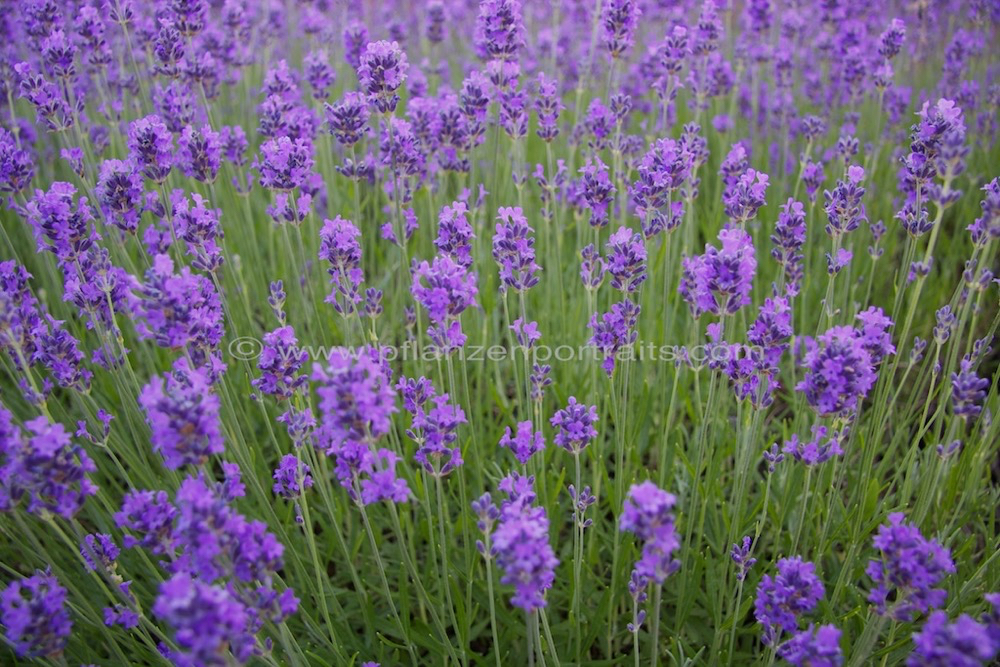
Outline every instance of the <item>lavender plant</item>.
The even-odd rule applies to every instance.
[[[995,2],[632,0],[451,0],[336,3],[329,0],[25,0],[0,6],[0,237],[0,663],[60,665],[615,665],[976,666],[1000,659],[1000,463],[997,330],[1000,325],[1000,117],[1000,13]]]

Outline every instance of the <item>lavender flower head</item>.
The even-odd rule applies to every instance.
[[[905,516],[901,513],[889,514],[889,523],[880,526],[877,534],[873,539],[873,544],[881,553],[880,557],[869,562],[866,572],[875,584],[868,597],[878,614],[902,621],[912,621],[920,614],[941,606],[948,593],[942,588],[936,588],[946,574],[956,572],[949,551],[935,541],[924,538],[916,526],[905,522]]]
[[[646,264],[647,256],[646,248],[642,235],[633,232],[628,227],[622,226],[610,238],[607,245],[607,271],[611,276],[611,286],[625,293],[634,293],[648,277]]]
[[[364,275],[361,267],[362,251],[358,238],[362,235],[354,223],[338,216],[333,220],[325,219],[320,232],[321,244],[319,254],[319,258],[326,261],[331,265],[327,270],[333,290],[324,301],[333,305],[335,310],[345,316],[354,314],[362,300],[361,291]]]
[[[762,642],[771,647],[783,632],[793,632],[797,630],[799,616],[813,610],[825,592],[823,584],[815,573],[814,563],[804,561],[799,557],[779,559],[777,566],[778,572],[775,576],[765,575],[758,586],[755,604],[755,615],[757,620],[763,627]]]
[[[597,409],[595,405],[587,406],[579,403],[575,397],[571,396],[566,407],[559,410],[551,417],[550,422],[557,430],[554,440],[557,445],[574,454],[581,452],[599,434],[594,426],[598,420]]]
[[[822,416],[846,416],[854,413],[874,385],[877,376],[872,357],[863,340],[854,328],[846,326],[837,326],[830,329],[816,340],[806,339],[807,350],[803,360],[806,371],[804,378],[795,388],[806,395],[806,401]]]
[[[822,625],[817,628],[811,623],[807,629],[797,633],[790,639],[778,647],[777,655],[795,667],[839,667],[844,663],[839,641],[842,632],[832,624]]]
[[[388,114],[394,112],[399,101],[398,90],[406,80],[409,66],[406,56],[397,42],[376,41],[367,43],[362,54],[357,71],[362,90],[367,96],[369,102],[379,113]]]
[[[219,399],[211,390],[211,381],[203,369],[191,369],[183,358],[175,366],[173,371],[164,377],[154,377],[143,389],[139,397],[139,403],[145,412],[147,421],[152,431],[152,448],[163,456],[165,466],[172,470],[191,464],[198,465],[205,462],[210,455],[221,453],[224,449],[219,414]]]
[[[529,612],[545,606],[545,591],[553,585],[555,568],[559,563],[549,542],[549,522],[544,508],[532,505],[536,497],[532,489],[534,478],[524,478],[514,473],[501,481],[499,488],[507,493],[508,499],[501,506],[499,522],[491,537],[492,551],[500,568],[504,573],[500,582],[515,585],[515,592],[510,604]]]
[[[621,302],[612,305],[610,311],[599,315],[594,313],[589,324],[592,334],[589,344],[595,347],[603,356],[602,366],[609,378],[612,376],[615,368],[615,363],[618,353],[624,349],[628,349],[636,340],[638,336],[637,326],[640,309],[639,305],[626,298]]]
[[[61,655],[72,629],[72,621],[66,606],[66,590],[49,570],[44,571],[38,570],[33,576],[12,582],[0,595],[0,616],[7,640],[19,658],[57,658]]]
[[[639,17],[642,13],[639,2],[635,0],[609,0],[603,4],[600,22],[600,39],[613,59],[619,59],[634,43]]]
[[[533,228],[529,226],[520,207],[500,207],[498,214],[492,245],[493,256],[500,269],[501,290],[512,289],[518,292],[526,290],[537,284],[539,279],[535,274],[542,268],[535,262]]]
[[[646,577],[658,585],[662,585],[666,578],[678,570],[681,564],[672,555],[681,546],[674,521],[673,508],[676,502],[676,497],[659,488],[651,480],[632,486],[629,490],[619,522],[619,530],[631,532],[643,542],[641,555],[635,566],[635,570],[641,576]]]
[[[518,461],[523,465],[527,463],[535,453],[544,450],[545,446],[543,435],[541,431],[534,432],[531,420],[517,423],[516,434],[512,434],[510,427],[506,427],[505,431],[499,442],[499,446],[510,449]]]
[[[156,115],[150,115],[132,122],[129,126],[127,140],[130,160],[136,164],[142,170],[146,177],[157,183],[163,183],[170,171],[173,164],[173,138],[161,118]]]
[[[746,231],[736,228],[720,230],[721,250],[707,244],[705,254],[684,258],[682,262],[683,271],[679,291],[688,304],[695,318],[706,312],[718,315],[728,315],[737,312],[739,308],[750,303],[750,293],[757,266],[752,239]]]
[[[485,59],[507,61],[516,59],[517,53],[525,42],[525,27],[522,15],[522,6],[520,0],[482,0],[479,4],[479,12],[476,22],[474,40],[478,54]]]
[[[12,511],[23,498],[27,499],[26,512],[41,515],[49,512],[70,520],[82,509],[86,498],[95,494],[98,489],[87,476],[96,470],[96,465],[81,446],[74,443],[70,434],[60,423],[50,423],[47,417],[42,416],[26,421],[22,430],[13,424],[10,412],[0,404],[0,492],[0,511]]]
[[[179,572],[161,584],[158,596],[152,608],[153,614],[174,630],[173,638],[180,650],[180,655],[174,655],[174,662],[192,664],[213,665],[224,664],[226,656],[231,652],[238,661],[243,662],[250,658],[255,644],[255,638],[246,630],[249,621],[247,608],[226,588],[202,581],[185,572]]]
[[[930,614],[919,632],[912,634],[914,649],[906,661],[907,667],[979,667],[989,664],[1000,650],[1000,645],[990,633],[991,628],[978,622],[964,613],[953,622],[949,622],[947,613],[943,611],[936,611]]]

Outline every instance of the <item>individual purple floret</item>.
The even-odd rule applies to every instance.
[[[173,470],[189,464],[200,465],[212,455],[221,453],[224,449],[219,413],[219,399],[211,390],[211,383],[205,370],[190,368],[185,358],[176,363],[173,371],[163,376],[154,377],[143,389],[139,397],[139,403],[145,412],[147,422],[151,428],[153,449],[162,455],[167,468]]]
[[[1000,649],[1000,645],[990,633],[990,629],[966,614],[962,614],[953,622],[949,622],[947,613],[943,611],[935,611],[928,616],[920,631],[912,634],[914,649],[907,659],[907,667],[979,667],[989,665]]]
[[[610,286],[625,293],[633,294],[648,277],[646,260],[647,256],[646,248],[642,235],[638,233],[634,233],[628,227],[622,226],[610,237],[606,247],[607,253],[607,271],[611,276]]]
[[[599,434],[594,426],[598,420],[597,409],[595,405],[587,406],[579,403],[575,397],[571,396],[566,407],[556,411],[550,422],[557,430],[554,440],[555,444],[574,454],[581,452]]]
[[[173,138],[161,118],[154,114],[134,121],[129,125],[127,141],[130,160],[142,170],[146,177],[157,183],[163,183],[168,175],[174,162],[173,147]]]
[[[510,449],[518,461],[523,465],[527,463],[535,453],[544,450],[545,446],[543,435],[541,431],[534,432],[531,420],[518,422],[516,434],[512,434],[511,428],[507,426],[498,446]]]
[[[529,225],[520,207],[499,207],[492,245],[493,258],[499,266],[502,292],[510,289],[519,292],[529,289],[538,283],[539,278],[535,274],[542,269],[535,261],[533,229]]]
[[[768,646],[773,646],[783,632],[797,632],[799,616],[813,610],[825,592],[823,584],[815,573],[814,563],[804,561],[798,556],[779,560],[777,564],[778,573],[773,576],[765,574],[757,588],[757,596],[755,602],[755,617],[763,627],[762,642]]]
[[[795,667],[839,667],[844,663],[840,645],[841,632],[835,625],[829,624],[816,627],[811,623],[807,629],[797,633],[790,639],[778,647],[777,655]]]
[[[66,603],[67,591],[50,571],[37,570],[33,576],[12,581],[0,594],[0,614],[5,636],[19,658],[50,658],[54,660],[66,660],[61,656],[73,625]]]
[[[683,271],[679,289],[680,294],[689,305],[693,316],[697,317],[706,312],[718,315],[734,314],[741,307],[750,303],[750,293],[756,269],[753,241],[748,233],[740,228],[722,229],[719,234],[721,250],[707,244],[705,254],[684,258],[682,262]]]
[[[549,542],[549,522],[544,508],[532,505],[536,496],[532,490],[533,478],[524,478],[514,473],[501,481],[499,488],[507,493],[508,499],[501,506],[499,522],[491,537],[492,551],[500,568],[504,572],[500,582],[515,585],[515,592],[510,604],[530,612],[546,605],[545,591],[551,587],[555,577],[554,570],[559,563]]]
[[[379,113],[388,114],[394,112],[399,101],[398,90],[406,80],[409,67],[406,55],[397,42],[377,41],[365,44],[357,71],[362,91],[366,94],[369,102]]]
[[[651,480],[640,484],[632,485],[628,492],[619,522],[620,531],[632,532],[643,543],[641,555],[635,566],[635,571],[641,576],[648,578],[657,585],[662,585],[667,578],[679,569],[681,563],[673,557],[673,553],[681,546],[674,521],[673,508],[676,502],[676,497],[659,488]]]
[[[899,621],[912,621],[920,614],[939,607],[944,603],[947,593],[943,588],[936,588],[946,574],[956,572],[949,551],[933,540],[926,540],[915,525],[904,522],[905,516],[901,513],[889,514],[889,523],[880,526],[877,534],[873,539],[873,544],[881,553],[881,557],[870,561],[865,571],[875,584],[868,597],[879,615],[888,616]]]

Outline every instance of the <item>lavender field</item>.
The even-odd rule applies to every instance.
[[[625,666],[974,667],[1000,661],[1000,279],[1000,3],[990,0],[8,0],[0,3],[0,615],[0,664],[70,666]]]

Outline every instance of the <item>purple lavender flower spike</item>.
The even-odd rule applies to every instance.
[[[131,162],[111,159],[101,163],[95,192],[99,205],[107,220],[123,231],[133,233],[137,231],[140,216],[143,210],[144,186],[141,172]]]
[[[202,581],[185,572],[179,572],[161,584],[158,596],[152,609],[153,614],[174,630],[174,640],[179,648],[179,653],[173,656],[174,661],[211,665],[218,664],[221,656],[231,653],[240,662],[246,661],[254,650],[255,640],[247,630],[249,620],[247,609],[227,588]]]
[[[829,624],[816,627],[811,623],[807,629],[797,633],[790,639],[778,647],[777,655],[795,667],[839,667],[844,663],[839,641],[842,632],[833,625]]]
[[[186,176],[205,183],[214,183],[221,165],[222,153],[222,144],[220,134],[207,125],[197,129],[189,125],[184,128],[178,140],[178,146],[176,156],[176,163]]]
[[[273,492],[280,497],[287,499],[294,499],[301,495],[305,489],[311,488],[313,484],[310,467],[301,461],[293,454],[288,454],[283,456],[273,474]]]
[[[839,181],[832,192],[828,190],[824,192],[826,203],[825,210],[828,217],[828,222],[824,229],[832,237],[840,236],[858,228],[862,222],[868,222],[862,200],[866,189],[861,185],[865,177],[864,169],[853,164],[847,171],[847,179]]]
[[[19,658],[55,658],[60,657],[70,635],[73,623],[66,607],[67,592],[50,570],[38,570],[30,577],[13,581],[0,594],[0,619],[5,630],[5,636]]]
[[[522,465],[527,463],[535,453],[544,450],[545,446],[543,435],[541,431],[535,432],[531,421],[522,421],[517,424],[516,435],[512,434],[510,427],[506,428],[504,434],[499,442],[500,447],[508,448]]]
[[[501,291],[509,289],[519,292],[529,289],[538,283],[539,278],[534,274],[542,269],[535,261],[533,230],[529,225],[520,207],[500,207],[498,211],[496,227],[492,243],[493,256],[500,269]]]
[[[683,271],[679,289],[683,299],[688,303],[693,316],[697,317],[706,312],[718,315],[732,314],[751,301],[749,296],[756,271],[756,262],[752,240],[748,233],[741,229],[722,229],[719,234],[721,250],[707,244],[705,254],[691,257],[685,257],[682,262]]]
[[[571,453],[579,453],[599,434],[594,426],[598,420],[597,409],[595,405],[588,406],[578,403],[577,399],[571,396],[566,407],[557,411],[550,420],[550,424],[558,430],[554,440],[556,444]]]
[[[290,399],[307,384],[307,377],[299,371],[309,355],[300,348],[293,327],[285,325],[263,335],[260,357],[258,357],[258,366],[262,376],[251,381],[252,386],[263,393],[274,396],[277,400],[282,401]]]
[[[976,372],[976,364],[968,354],[960,361],[960,371],[951,375],[952,393],[952,405],[954,414],[969,422],[975,421],[982,412],[984,402],[990,383],[989,379],[979,377]]]
[[[515,585],[515,592],[510,604],[530,612],[546,605],[545,591],[551,587],[555,578],[554,570],[559,563],[549,542],[549,522],[544,508],[532,505],[536,497],[532,489],[534,478],[524,478],[514,473],[501,481],[500,488],[507,493],[508,499],[501,505],[499,522],[491,537],[492,551],[500,568],[504,572],[500,582]]]
[[[626,298],[621,302],[612,305],[611,310],[598,316],[596,312],[588,325],[592,333],[589,344],[595,347],[601,353],[603,358],[602,367],[610,378],[614,372],[616,358],[621,351],[630,347],[638,337],[637,324],[640,311],[640,306]]]
[[[755,217],[757,212],[766,202],[766,193],[769,183],[767,174],[750,169],[740,175],[733,186],[727,188],[723,196],[726,214],[736,225],[745,226],[747,222]]]
[[[915,525],[906,523],[903,513],[889,514],[889,523],[880,526],[877,534],[873,539],[873,544],[881,553],[880,557],[869,562],[866,572],[875,584],[868,597],[878,614],[902,621],[912,621],[920,614],[941,606],[947,594],[943,588],[936,588],[946,574],[955,572],[955,567],[949,551],[933,540],[926,540]]]
[[[627,294],[634,293],[648,277],[646,261],[647,257],[646,247],[642,235],[633,232],[629,228],[622,226],[610,237],[607,246],[607,271],[611,276],[611,286]]]
[[[763,627],[762,642],[768,646],[773,646],[783,632],[796,632],[800,615],[812,611],[823,596],[825,591],[822,583],[815,573],[814,563],[805,562],[799,557],[779,559],[777,566],[778,572],[775,576],[764,575],[757,589],[757,596],[755,602],[755,615],[757,620]]]
[[[111,571],[114,567],[120,551],[109,534],[95,534],[86,535],[80,549],[80,553],[89,569],[97,571]]]
[[[0,502],[0,511],[15,511],[21,500],[26,498],[25,511],[36,514],[52,513],[70,520],[81,510],[86,499],[96,493],[97,489],[87,475],[96,470],[96,465],[81,446],[73,442],[71,435],[61,424],[49,422],[47,417],[38,417],[25,422],[23,429],[16,427],[8,410],[0,403]]]
[[[907,659],[906,667],[980,667],[990,664],[1000,650],[1000,645],[990,633],[990,629],[964,613],[953,622],[949,622],[947,613],[943,611],[935,611],[929,615],[919,632],[912,634],[914,650]]]
[[[366,94],[369,102],[379,113],[386,114],[394,112],[399,101],[398,90],[406,80],[409,66],[406,56],[397,42],[377,41],[370,42],[364,47],[357,70],[362,91]]]
[[[522,15],[522,8],[520,0],[484,0],[479,3],[479,13],[477,17],[473,40],[479,56],[486,60],[500,60],[504,61],[515,60],[518,52],[525,43],[525,27]]]
[[[844,416],[854,413],[874,385],[877,376],[873,359],[869,347],[856,329],[846,326],[838,326],[830,329],[816,340],[806,339],[806,352],[802,362],[806,369],[805,377],[795,388],[805,393],[808,404],[823,416]]]
[[[175,366],[173,371],[164,377],[154,377],[143,389],[138,400],[146,415],[146,419],[152,430],[152,448],[163,456],[165,467],[173,470],[189,464],[197,465],[206,461],[210,455],[221,453],[224,449],[219,414],[219,399],[210,389],[211,385],[208,375],[203,369],[191,369],[186,359],[182,359]]]
[[[616,190],[610,179],[607,166],[599,158],[595,157],[592,162],[589,158],[587,164],[579,170],[581,176],[581,195],[591,212],[590,223],[592,227],[605,227],[608,223],[608,206],[613,203]]]
[[[135,121],[129,125],[127,141],[129,152],[129,158],[142,170],[146,177],[157,183],[163,183],[170,171],[174,161],[173,148],[173,138],[160,117],[156,115],[151,115]]]
[[[744,536],[741,544],[733,544],[730,553],[731,558],[738,568],[737,577],[738,581],[743,581],[751,568],[756,564],[757,559],[750,556],[752,540],[749,536]]]
[[[643,543],[641,555],[635,566],[635,571],[641,576],[646,577],[658,585],[662,585],[666,578],[678,570],[681,562],[673,558],[673,553],[681,546],[674,521],[673,508],[676,502],[676,497],[659,488],[651,480],[640,484],[633,485],[629,490],[619,522],[620,531],[633,532]]]
[[[606,49],[613,59],[619,59],[634,43],[639,17],[642,13],[638,2],[634,0],[610,0],[602,5],[602,12],[600,22],[601,33],[600,38]]]
[[[354,314],[362,300],[361,289],[364,278],[361,266],[362,252],[358,239],[361,235],[360,230],[350,221],[337,216],[334,220],[325,219],[320,232],[321,241],[319,258],[328,262],[330,266],[327,270],[333,290],[326,298],[326,302],[332,304],[335,310],[345,316]]]

